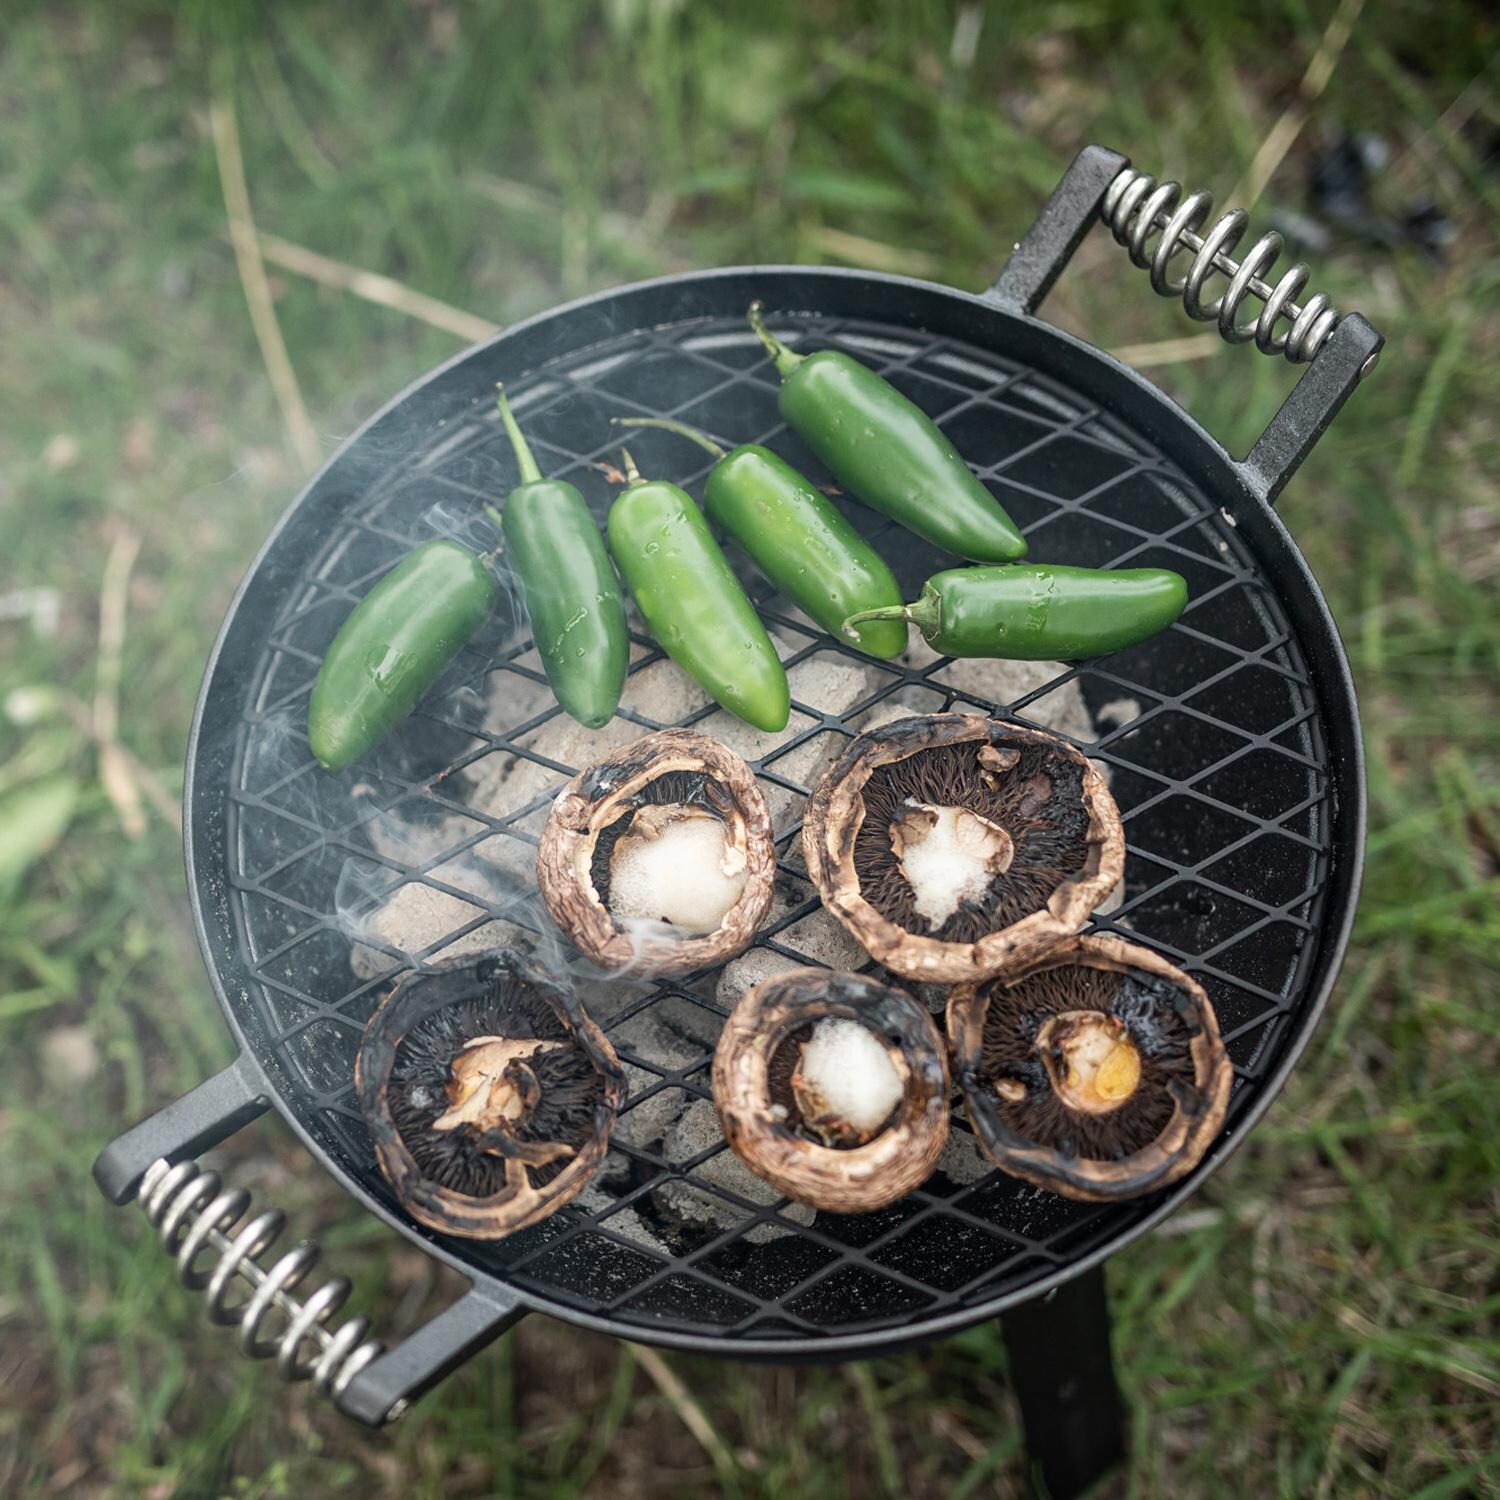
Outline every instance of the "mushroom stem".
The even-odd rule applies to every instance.
[[[536,1038],[514,1039],[483,1035],[470,1041],[452,1061],[448,1089],[449,1109],[432,1123],[435,1130],[448,1131],[470,1123],[487,1130],[501,1119],[513,1123],[526,1114],[529,1101],[525,1081],[511,1069],[523,1070],[534,1086],[535,1078],[522,1060],[563,1044]]]
[[[666,804],[643,808],[632,820],[630,830],[618,840],[611,857],[608,908],[617,923],[630,919],[662,922],[682,933],[700,937],[716,932],[747,884],[747,861],[743,850],[731,844],[725,821],[703,808]]]
[[[1142,1069],[1140,1054],[1123,1023],[1118,1018],[1093,1011],[1066,1011],[1050,1017],[1037,1032],[1036,1045],[1060,1098],[1071,1108],[1090,1114],[1106,1114],[1120,1107],[1132,1097],[1140,1084]]]
[[[919,803],[909,800],[904,815],[890,826],[891,845],[902,873],[913,892],[916,912],[936,931],[964,902],[978,900],[994,878],[1007,872],[1014,858],[1015,846],[1011,835],[1004,828],[967,808]]]
[[[802,1045],[800,1059],[789,1083],[803,1124],[829,1146],[858,1146],[873,1138],[885,1124],[901,1100],[904,1091],[901,1076],[884,1042],[856,1020],[829,1017],[817,1022],[811,1038]]]

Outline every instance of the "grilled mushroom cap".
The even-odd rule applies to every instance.
[[[637,967],[658,975],[678,974],[723,961],[748,947],[772,900],[775,868],[770,815],[755,776],[741,758],[713,740],[686,730],[668,730],[643,737],[576,775],[557,799],[543,833],[537,855],[537,882],[552,919],[592,961],[609,970]],[[649,904],[649,879],[662,873],[679,881],[661,911]],[[681,881],[680,864],[696,859],[710,861],[702,879]],[[611,908],[612,887],[629,879],[629,896],[624,913]],[[674,851],[665,859],[653,859],[653,845]]]
[[[1002,1170],[1067,1197],[1091,1202],[1137,1197],[1175,1181],[1197,1164],[1223,1124],[1233,1076],[1211,1005],[1200,986],[1157,954],[1114,937],[1075,937],[1021,970],[952,991],[946,1022],[957,1075],[980,1145]]]
[[[974,980],[1029,960],[1077,930],[1120,880],[1125,844],[1119,814],[1101,775],[1080,751],[1045,732],[969,713],[907,718],[855,739],[811,794],[802,837],[807,867],[827,907],[882,965],[912,979],[954,983]]]
[[[837,1213],[861,1213],[884,1207],[919,1186],[931,1174],[948,1136],[949,1077],[945,1047],[927,1012],[907,993],[867,976],[804,967],[776,976],[746,993],[725,1024],[712,1067],[713,1094],[728,1145],[751,1170],[797,1201]],[[878,1123],[851,1123],[828,1108],[828,1081],[813,1076],[806,1055],[819,1026],[831,1019],[866,1027],[882,1044],[900,1082],[900,1096],[888,1118]]]
[[[356,1091],[381,1168],[407,1212],[429,1228],[471,1238],[496,1239],[541,1220],[578,1194],[601,1164],[626,1084],[615,1051],[575,998],[520,955],[504,949],[483,959],[462,961],[410,976],[392,990],[367,1024],[356,1060]]]

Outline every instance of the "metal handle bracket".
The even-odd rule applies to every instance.
[[[1011,255],[987,294],[990,299],[1029,315],[1034,314],[1099,216],[1106,194],[1118,175],[1130,165],[1127,157],[1099,145],[1088,145],[1079,152],[1029,230],[1014,247]]]
[[[344,1414],[372,1427],[397,1419],[413,1401],[476,1352],[517,1323],[525,1311],[515,1293],[503,1288],[484,1290],[472,1285],[469,1291],[391,1349],[358,1371],[338,1396],[336,1404]]]
[[[1384,337],[1357,312],[1344,316],[1238,468],[1249,487],[1272,504],[1363,378],[1375,365]]]
[[[248,1055],[243,1053],[231,1065],[123,1134],[102,1150],[91,1168],[95,1181],[106,1197],[118,1206],[135,1197],[149,1168],[160,1158],[173,1163],[212,1148],[266,1111],[270,1104],[260,1072]]]

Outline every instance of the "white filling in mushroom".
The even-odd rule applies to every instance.
[[[852,1136],[866,1140],[875,1134],[901,1101],[905,1088],[887,1047],[870,1029],[853,1019],[827,1018],[818,1021],[804,1046],[792,1082],[799,1109],[807,1126],[826,1138]]]
[[[891,841],[902,871],[913,892],[915,910],[934,929],[942,926],[958,909],[962,902],[980,899],[995,876],[1008,869],[1014,854],[1014,845],[1006,830],[965,808],[924,804],[908,798],[905,805],[911,810],[891,826]]]
[[[643,808],[612,852],[608,906],[613,919],[664,922],[686,935],[699,936],[716,932],[745,889],[747,874],[745,852],[729,844],[725,823],[709,812],[678,806]]]

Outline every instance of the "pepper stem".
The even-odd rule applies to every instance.
[[[901,620],[916,626],[929,641],[938,632],[940,621],[939,600],[935,594],[924,591],[919,599],[909,604],[886,606],[854,613],[844,620],[841,629],[844,636],[857,645],[860,639],[857,626],[870,621]]]
[[[497,400],[501,418],[515,454],[523,483],[539,482],[543,477],[508,403],[503,383],[496,382]]]
[[[841,632],[847,639],[857,644],[860,640],[858,626],[869,621],[901,620],[910,622],[911,618],[909,605],[883,607],[858,612],[846,618],[842,623]]]
[[[749,307],[747,317],[750,326],[771,357],[781,377],[785,380],[806,356],[794,353],[772,334],[765,325],[763,317],[764,309],[763,303],[757,298]]]
[[[622,466],[626,477],[627,487],[643,483],[643,479],[629,450],[622,447],[621,451]]]
[[[613,417],[610,424],[624,427],[645,428],[655,428],[671,432],[690,440],[712,455],[717,460],[726,456],[726,449],[702,431],[685,424],[665,419],[653,418],[631,418]]]

